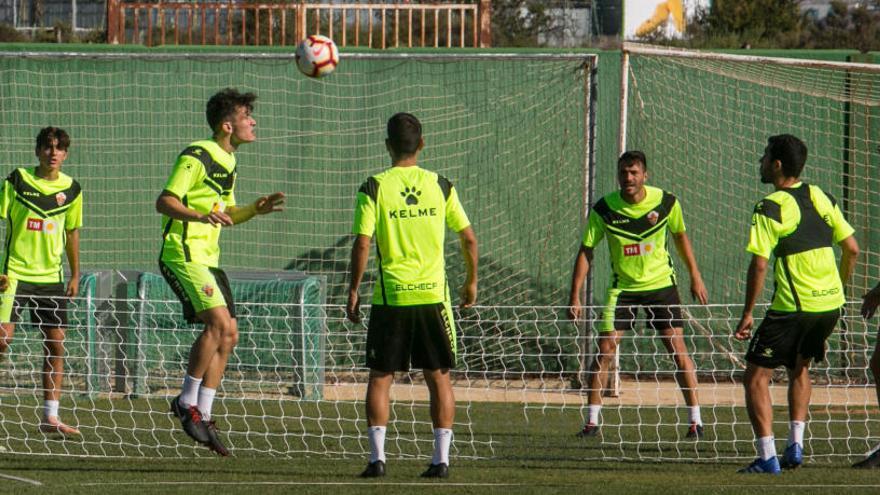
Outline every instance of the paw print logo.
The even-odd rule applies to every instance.
[[[409,188],[411,187],[405,187],[404,191],[400,193],[402,197],[404,197],[407,205],[418,205],[418,198],[421,194],[421,191],[417,191],[415,187]]]

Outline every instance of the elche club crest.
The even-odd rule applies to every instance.
[[[649,221],[651,225],[655,225],[657,222],[659,218],[659,213],[656,211],[651,211],[647,216],[647,220]]]
[[[62,206],[65,204],[67,197],[65,193],[63,192],[59,192],[55,195],[55,199],[58,206]]]

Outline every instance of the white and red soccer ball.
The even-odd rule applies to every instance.
[[[339,60],[338,50],[336,45],[330,38],[320,35],[311,35],[306,38],[297,45],[295,54],[295,58],[298,69],[304,74],[309,77],[318,78],[326,76],[332,73],[335,69]]]

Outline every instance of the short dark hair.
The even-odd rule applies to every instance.
[[[400,112],[394,115],[390,118],[387,124],[388,143],[394,153],[401,155],[412,155],[417,151],[422,137],[422,126],[418,119],[412,114]]]
[[[225,120],[228,119],[234,115],[238,107],[245,107],[249,112],[253,110],[253,102],[258,98],[255,94],[250,92],[246,93],[240,93],[237,89],[231,88],[225,88],[212,96],[207,103],[206,110],[206,116],[208,124],[213,131],[216,131],[218,126]]]
[[[36,137],[36,149],[39,149],[50,146],[52,140],[55,139],[58,143],[58,148],[66,151],[70,145],[70,138],[66,131],[57,127],[50,126],[41,129]]]
[[[632,165],[637,162],[642,163],[643,170],[647,170],[647,162],[645,153],[641,151],[637,150],[631,150],[623,153],[620,157],[618,161],[618,168],[623,167],[627,167]]]
[[[769,137],[767,149],[766,153],[771,161],[778,160],[781,162],[783,172],[786,177],[797,178],[799,177],[804,167],[807,158],[808,152],[806,145],[798,138],[789,134],[782,134]]]

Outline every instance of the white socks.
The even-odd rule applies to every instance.
[[[693,424],[702,425],[702,421],[701,417],[700,406],[688,406],[688,420],[689,424]]]
[[[59,401],[49,400],[44,400],[44,418],[47,419],[51,417],[58,417],[59,413]]]
[[[198,395],[200,387],[201,387],[202,379],[195,378],[187,374],[184,379],[182,390],[180,397],[180,402],[182,406],[187,407],[198,404]]]
[[[386,427],[384,426],[372,426],[368,428],[368,437],[370,448],[370,458],[369,462],[372,463],[378,461],[385,462],[384,443],[385,443]]]
[[[795,443],[799,444],[803,448],[804,440],[805,422],[801,421],[790,421],[790,429],[788,441],[789,446]]]
[[[602,406],[601,404],[597,405],[590,404],[592,405],[588,405],[588,419],[587,423],[597,425],[599,424],[599,416]]]
[[[759,457],[763,460],[769,460],[777,455],[775,445],[775,440],[773,436],[768,436],[755,439],[756,447]]]
[[[202,416],[203,420],[207,421],[210,420],[213,402],[216,394],[216,389],[209,388],[204,386],[199,388],[197,406]]]
[[[434,428],[434,450],[431,464],[433,465],[444,464],[449,465],[449,452],[452,436],[452,430],[444,428]]]

